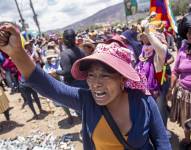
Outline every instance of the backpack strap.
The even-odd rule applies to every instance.
[[[119,129],[117,125],[113,119],[110,113],[106,107],[104,106],[103,105],[102,110],[103,114],[108,124],[112,130],[116,137],[119,141],[125,148],[125,150],[135,150],[132,146],[127,143],[127,142],[124,138]]]

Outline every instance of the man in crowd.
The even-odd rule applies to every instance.
[[[71,69],[74,62],[79,59],[85,56],[85,54],[82,50],[77,47],[75,42],[76,40],[76,35],[74,30],[72,29],[68,29],[64,31],[63,36],[63,40],[64,46],[62,47],[61,58],[60,62],[62,70],[59,74],[64,76],[64,82],[70,85],[77,87],[82,87],[86,88],[87,87],[85,81],[78,81],[73,78],[71,74]],[[64,108],[64,109],[67,114],[69,118],[69,123],[71,124],[73,123],[73,119],[71,114],[68,108]]]

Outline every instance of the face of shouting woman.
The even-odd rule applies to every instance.
[[[124,78],[119,74],[116,72],[112,72],[112,73],[103,67],[102,64],[98,64],[94,63],[96,64],[92,64],[88,70],[88,73],[87,82],[94,98],[95,102],[99,105],[107,105],[111,103],[120,98],[120,97],[123,93],[122,86],[121,86],[124,82]]]

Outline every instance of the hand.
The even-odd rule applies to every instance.
[[[141,61],[145,61],[149,58],[140,57],[139,56],[139,60]]]
[[[172,99],[173,93],[174,92],[174,88],[169,88],[169,90],[166,96],[167,101],[168,100]]]
[[[154,32],[156,32],[155,26],[152,24],[148,22],[146,22],[144,26],[144,30],[145,28],[144,32],[147,34]]]
[[[4,24],[0,26],[0,31],[4,31],[10,33],[10,36],[8,38],[10,39],[6,39],[9,41],[8,42],[5,46],[5,44],[0,45],[0,49],[7,54],[12,57],[13,56],[18,54],[23,49],[22,47],[20,35],[19,29],[14,25],[10,23],[4,23]],[[6,37],[1,37],[0,40],[4,38]],[[0,43],[2,43],[5,41],[0,41]]]
[[[53,70],[49,72],[50,75],[54,77],[56,77],[57,76],[56,71],[57,70]]]

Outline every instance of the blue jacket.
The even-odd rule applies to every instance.
[[[94,144],[92,140],[92,135],[94,130],[102,115],[101,107],[95,103],[93,98],[91,92],[87,89],[78,88],[69,86],[54,79],[54,78],[47,74],[37,67],[35,69],[27,81],[30,86],[35,89],[41,94],[61,104],[76,110],[82,113],[83,140],[84,150],[94,150],[95,148]],[[153,149],[153,145],[157,150],[171,150],[171,146],[167,137],[165,129],[160,115],[156,104],[153,98],[150,96],[143,95],[141,91],[128,89],[127,90],[129,96],[130,110],[130,114],[133,126],[128,134],[128,143],[133,147],[140,150],[149,150]],[[153,142],[150,145],[150,139]]]

